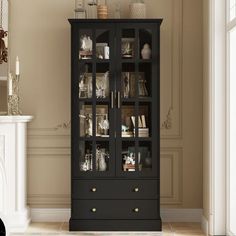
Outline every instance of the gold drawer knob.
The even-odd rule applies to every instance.
[[[96,187],[94,187],[90,190],[93,192],[96,192],[97,191]]]
[[[98,210],[96,208],[92,208],[91,210],[92,212],[96,212]]]
[[[137,186],[135,189],[134,187],[134,192],[139,192],[139,188]]]
[[[135,213],[139,212],[139,208],[134,208],[134,212],[137,212]]]

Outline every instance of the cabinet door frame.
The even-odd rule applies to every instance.
[[[144,177],[150,177],[159,178],[160,156],[160,89],[160,32],[159,34],[160,25],[153,23],[146,23],[134,24],[123,23],[117,24],[116,33],[116,69],[116,91],[121,93],[121,82],[122,62],[126,63],[134,63],[135,68],[136,79],[139,68],[138,64],[143,62],[140,58],[140,53],[141,49],[139,43],[139,30],[143,29],[147,29],[151,30],[152,34],[152,55],[151,64],[152,72],[151,81],[152,85],[151,92],[152,96],[151,107],[152,136],[148,139],[151,143],[152,163],[152,170],[148,172],[143,173],[142,171],[138,171],[138,165],[136,160],[136,171],[131,172],[122,170],[122,140],[134,140],[135,144],[136,156],[137,157],[138,142],[146,139],[144,139],[135,137],[130,139],[128,138],[122,139],[121,134],[121,109],[117,108],[116,117],[116,177],[126,177],[130,178],[137,177],[143,178]],[[122,59],[121,52],[121,46],[122,30],[125,29],[135,29],[135,58],[132,60]],[[135,115],[138,116],[138,105],[135,106]],[[138,121],[136,121],[136,133],[138,130]],[[138,102],[138,99],[134,99],[135,104]],[[136,81],[136,89],[138,89],[138,84]]]
[[[71,92],[72,90],[71,99],[72,99],[71,106],[72,128],[71,132],[72,136],[71,138],[72,152],[72,178],[110,177],[115,177],[115,126],[115,107],[111,109],[111,103],[110,92],[114,90],[114,78],[115,64],[113,60],[111,59],[115,57],[115,31],[114,24],[106,23],[101,24],[97,23],[81,23],[79,24],[72,24],[72,39],[71,43],[72,49],[71,56],[72,54],[72,72],[71,70],[72,75]],[[93,95],[91,99],[92,108],[93,114],[93,136],[88,138],[80,137],[80,133],[79,104],[80,101],[79,96],[78,80],[80,72],[79,71],[79,66],[83,63],[92,63],[93,91]],[[108,110],[109,112],[109,138],[104,138],[96,137],[95,130],[96,118],[95,120],[96,108],[96,103],[100,101],[96,97],[96,69],[97,63],[109,63],[109,106]],[[109,30],[110,59],[105,61],[100,60],[96,58],[96,30]],[[93,171],[80,171],[79,142],[82,141],[88,141],[92,142],[93,150]],[[109,151],[110,155],[109,162],[109,171],[96,171],[96,163],[95,159],[96,153],[95,146],[96,142],[109,142]],[[83,60],[79,58],[80,30],[91,30],[92,34],[93,46],[93,55],[92,59],[87,59]]]

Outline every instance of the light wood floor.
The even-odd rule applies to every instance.
[[[157,236],[161,235],[166,236],[202,236],[204,235],[201,229],[201,227],[199,223],[163,223],[163,233],[157,232],[102,232],[68,232],[68,223],[31,223],[29,227],[25,233],[15,233],[10,235],[13,236],[40,236],[38,235],[45,236],[50,236],[54,235],[67,236],[73,235],[82,236],[111,236],[109,235],[116,236],[114,235],[121,236],[127,236],[131,235],[140,236]]]

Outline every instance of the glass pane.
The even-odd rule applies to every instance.
[[[236,223],[235,225],[236,219],[236,190],[235,192],[236,186],[236,145],[235,147],[236,139],[236,108],[235,104],[236,98],[236,69],[235,65],[236,57],[236,27],[234,27],[234,28],[230,33],[230,130],[229,128],[230,134],[230,161],[229,159],[230,165],[229,188],[230,194],[229,198],[230,198],[229,208],[230,214],[230,229],[233,234],[236,235]]]
[[[93,47],[92,34],[92,30],[88,29],[83,29],[85,30],[80,30],[79,33],[80,44],[79,51],[79,59],[91,59],[92,57],[93,52],[92,51]]]
[[[99,98],[109,98],[109,63],[97,63],[96,70],[96,97]]]
[[[140,63],[139,66],[138,83],[139,97],[151,97],[152,86],[151,82],[152,74],[152,68],[151,63]]]
[[[79,148],[80,166],[80,171],[92,171],[93,169],[93,161],[92,148],[93,146],[91,141],[80,141],[79,144]]]
[[[132,63],[123,63],[122,65],[121,82],[121,89],[122,91],[121,96],[124,98],[130,98],[135,97],[135,92],[136,94],[135,87],[135,65]]]
[[[79,113],[80,123],[80,137],[89,137],[93,136],[93,126],[92,118],[93,120],[92,111],[92,105],[88,102],[81,102],[79,103],[79,107],[80,115]]]
[[[146,172],[152,171],[152,159],[151,150],[152,150],[151,146],[151,142],[139,142],[138,153],[138,163],[139,171]]]
[[[234,19],[236,16],[236,0],[230,0],[230,11],[229,9],[230,13],[230,21]]]
[[[109,160],[110,156],[109,151],[109,143],[108,141],[106,142],[97,142],[96,145],[96,171],[109,171]]]
[[[104,104],[105,105],[97,105],[96,108],[96,136],[105,137],[109,137],[109,106]]]
[[[92,98],[92,64],[88,63],[86,64],[82,64],[79,69],[79,98]]]
[[[109,51],[110,47],[109,42],[109,32],[108,30],[104,30],[100,29],[102,30],[96,30],[96,57],[99,59],[109,59]]]
[[[123,29],[122,32],[121,46],[121,50],[122,58],[127,59],[134,58],[135,54],[135,30],[133,29]]]
[[[151,135],[151,103],[147,102],[140,102],[139,105],[138,126],[138,137],[143,137],[141,138],[150,137]],[[134,132],[135,134],[135,130],[134,128]]]
[[[135,142],[127,141],[123,141],[122,144],[122,167],[121,165],[122,170],[126,172],[127,171],[135,171]]]
[[[121,128],[121,136],[124,137],[134,137],[135,118],[135,104],[133,103],[123,103],[121,109],[121,123],[122,121]]]
[[[153,58],[152,57],[152,35],[151,30],[144,29],[140,29],[139,32],[139,44],[140,54],[140,58],[145,60]]]

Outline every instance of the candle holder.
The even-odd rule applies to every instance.
[[[15,77],[9,78],[9,82],[12,78],[12,85],[11,83],[12,89],[11,93],[9,93],[8,98],[8,115],[21,115],[22,113],[20,109],[19,108],[20,97],[19,96],[19,81],[20,75],[16,75]]]

